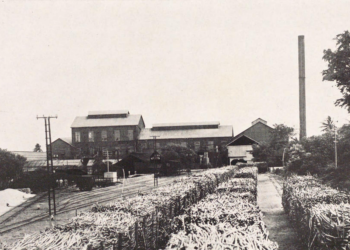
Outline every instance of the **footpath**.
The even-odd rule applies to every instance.
[[[273,178],[272,174],[267,173],[265,174],[258,174],[258,205],[263,213],[264,217],[263,219],[266,225],[269,232],[269,236],[270,240],[277,242],[280,250],[301,250],[303,249],[300,245],[297,235],[282,207],[282,189],[281,185]]]

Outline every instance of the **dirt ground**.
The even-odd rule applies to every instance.
[[[299,250],[303,249],[299,241],[296,233],[283,209],[281,195],[282,197],[282,178],[273,174],[268,173],[264,174],[258,174],[258,204],[264,216],[264,221],[266,225],[269,232],[269,238],[273,241],[277,242],[280,250]]]

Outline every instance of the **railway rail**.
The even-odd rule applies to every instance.
[[[121,197],[131,197],[137,195],[139,191],[148,192],[154,189],[153,184],[153,175],[147,175],[142,178],[133,180],[129,179],[124,188],[122,185],[114,186],[98,189],[92,191],[80,192],[69,197],[69,203],[62,205],[58,204],[57,209],[57,215],[63,214],[69,212],[86,208],[96,203],[104,203],[109,202]],[[0,227],[0,236],[15,229],[20,227],[29,225],[49,217],[49,212],[44,212],[44,213],[34,216],[33,217]],[[158,186],[164,186],[172,182],[176,177],[168,177],[166,178],[160,178],[159,181]]]

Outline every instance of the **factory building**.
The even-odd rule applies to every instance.
[[[238,162],[252,162],[253,158],[252,152],[253,148],[252,144],[259,144],[265,142],[269,142],[271,134],[274,129],[272,127],[268,126],[266,121],[260,118],[258,118],[252,122],[251,126],[237,135],[227,144],[228,154],[229,161],[230,165],[234,165]]]
[[[92,157],[99,153],[103,152],[105,155],[108,151],[108,157],[111,159],[118,159],[122,158],[128,154],[137,151],[137,146],[138,140],[141,130],[145,128],[145,124],[142,115],[133,115],[128,112],[130,111],[90,111],[87,116],[80,116],[76,117],[71,126],[72,138],[72,145],[81,150],[81,157]]]
[[[142,129],[139,140],[139,146],[140,152],[145,152],[149,153],[154,151],[156,149],[161,152],[162,148],[168,145],[176,144],[193,149],[198,154],[204,157],[208,158],[209,153],[213,153],[224,149],[227,143],[233,139],[233,127],[221,125],[219,122],[198,122],[196,123],[183,123],[161,124],[155,124],[150,128]]]

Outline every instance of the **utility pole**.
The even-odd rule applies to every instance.
[[[57,115],[55,116],[44,116],[44,114],[41,118],[37,116],[37,119],[44,119],[45,123],[45,136],[46,146],[47,164],[47,168],[48,188],[48,197],[49,213],[50,217],[52,216],[51,201],[51,193],[52,195],[53,205],[53,209],[54,215],[56,215],[56,211],[55,192],[55,183],[52,183],[53,179],[54,181],[53,175],[54,171],[53,170],[53,159],[52,155],[51,136],[50,119],[53,118],[57,119]]]
[[[334,144],[335,142],[335,167],[337,170],[337,133],[336,126],[334,126],[334,133],[335,139]]]

